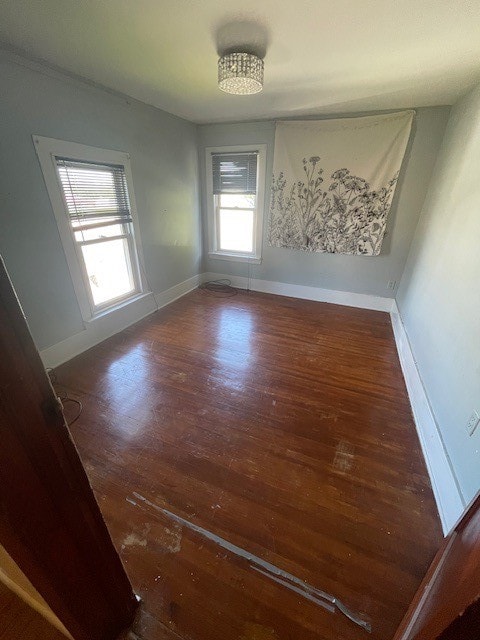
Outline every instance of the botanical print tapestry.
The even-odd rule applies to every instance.
[[[269,241],[271,246],[309,251],[376,256],[380,252],[399,172],[409,138],[414,112],[405,111],[386,115],[316,121],[304,121],[278,122],[276,127],[273,178],[271,195]]]

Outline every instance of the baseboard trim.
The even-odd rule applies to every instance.
[[[392,324],[398,353],[410,401],[417,431],[426,463],[443,529],[445,536],[449,533],[462,514],[466,506],[448,455],[445,448],[437,423],[426,393],[410,344],[396,301],[392,305],[391,316]]]
[[[211,272],[203,273],[203,281],[228,278],[234,287],[260,292],[315,301],[367,309],[390,312],[392,308],[393,298],[328,289],[287,283],[235,276]]]
[[[108,314],[86,325],[83,331],[49,347],[40,352],[44,366],[54,368],[137,322],[155,311],[175,301],[195,288],[201,283],[212,279],[229,278],[234,286],[245,289],[297,298],[389,312],[392,307],[393,299],[376,296],[285,283],[234,276],[210,272],[196,275],[160,293],[144,297],[118,310],[112,314]]]
[[[402,319],[395,300],[391,298],[271,281],[229,275],[212,272],[206,272],[192,277],[158,294],[145,296],[129,305],[86,325],[85,330],[41,351],[42,361],[46,367],[56,367],[137,322],[150,314],[182,297],[197,287],[200,283],[227,277],[235,287],[271,294],[381,311],[390,313],[397,349],[414,417],[415,423],[431,482],[444,533],[448,533],[462,514],[466,505],[460,490],[420,376]]]
[[[159,309],[169,304],[182,297],[200,285],[204,281],[201,273],[187,279],[160,293],[155,294],[155,299]]]
[[[67,361],[144,318],[157,310],[171,303],[197,287],[202,281],[202,275],[196,275],[162,292],[145,296],[113,312],[86,324],[83,331],[45,349],[40,352],[44,366],[53,368]]]

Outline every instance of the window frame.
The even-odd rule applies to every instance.
[[[262,144],[251,145],[232,145],[216,147],[209,147],[205,148],[206,172],[206,181],[208,252],[210,258],[257,264],[262,262],[263,230],[265,207],[266,167],[266,160],[267,144]],[[257,152],[257,182],[256,205],[254,212],[253,239],[253,253],[248,253],[220,250],[219,245],[219,216],[217,210],[216,198],[213,192],[213,186],[212,153],[243,153]]]
[[[123,152],[103,149],[73,142],[33,135],[33,141],[43,174],[48,193],[52,206],[65,255],[83,320],[88,322],[112,312],[148,294],[142,272],[143,256],[138,218],[133,187],[133,181],[130,163],[130,154]],[[80,244],[77,241],[67,213],[62,185],[58,174],[56,161],[56,157],[66,157],[73,160],[122,166],[125,174],[132,221],[131,226],[131,233],[126,234],[133,279],[135,283],[135,290],[104,303],[95,306]]]

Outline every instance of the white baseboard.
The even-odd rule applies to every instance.
[[[42,351],[40,355],[46,367],[55,367],[128,327],[160,308],[169,304],[194,289],[202,282],[224,278],[230,279],[233,286],[244,289],[297,298],[381,311],[390,312],[397,349],[410,400],[418,434],[427,466],[444,532],[448,533],[455,524],[465,509],[465,502],[460,490],[423,385],[396,302],[391,298],[292,284],[207,272],[192,277],[158,294],[145,296],[111,314],[107,314],[86,325],[85,330]]]
[[[198,286],[202,279],[201,275],[196,275],[160,293],[146,295],[112,312],[85,324],[85,330],[41,351],[40,355],[45,366],[53,368],[67,361],[142,319],[162,307],[176,300]]]
[[[203,273],[203,281],[227,278],[231,281],[233,286],[254,291],[310,300],[314,301],[325,302],[347,306],[390,312],[392,308],[393,298],[335,290],[264,280],[228,275],[211,272]]]
[[[196,274],[196,275],[170,288],[163,292],[155,294],[155,297],[158,307],[161,308],[169,304],[182,297],[200,285],[204,281],[202,274]]]
[[[398,353],[413,413],[417,431],[426,463],[442,525],[445,535],[450,531],[464,511],[466,505],[460,490],[457,480],[447,453],[421,378],[396,301],[392,305],[391,316],[393,329]]]
[[[194,276],[160,293],[144,296],[110,314],[105,315],[85,324],[85,330],[41,351],[41,356],[45,366],[54,368],[76,356],[140,320],[156,310],[169,304],[194,289],[202,282],[214,279],[229,278],[234,286],[245,289],[249,288],[256,291],[298,298],[390,312],[393,299],[364,294],[353,293],[285,283],[254,279],[249,280],[243,277],[231,276],[215,273],[203,273]]]

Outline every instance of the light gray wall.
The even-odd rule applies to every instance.
[[[473,410],[480,411],[480,86],[453,107],[443,143],[398,293],[397,302],[427,395],[465,500],[469,501],[480,488],[480,427],[472,437],[468,436],[465,427]]]
[[[81,331],[83,325],[53,213],[32,141],[32,133],[130,153],[135,193],[148,278],[154,292],[158,293],[198,273],[201,265],[201,242],[199,204],[197,138],[196,126],[172,115],[46,70],[40,73],[36,66],[8,53],[0,53],[0,250],[25,312],[38,347],[43,349]]]
[[[394,297],[394,293],[386,287],[389,280],[400,281],[411,242],[449,114],[449,107],[418,108],[404,164],[401,173],[387,227],[387,233],[380,257],[352,256],[303,252],[271,247],[267,243],[268,219],[268,189],[264,219],[263,260],[261,265],[250,265],[251,276],[260,279],[389,297]],[[205,182],[205,147],[250,144],[267,144],[267,184],[272,176],[275,125],[273,121],[252,123],[205,125],[199,126],[199,148],[202,188]],[[209,259],[205,250],[204,271],[234,275],[247,276],[249,264],[213,259]],[[205,190],[203,189],[203,202],[204,230],[206,227],[206,211]],[[209,246],[204,236],[204,248]]]

